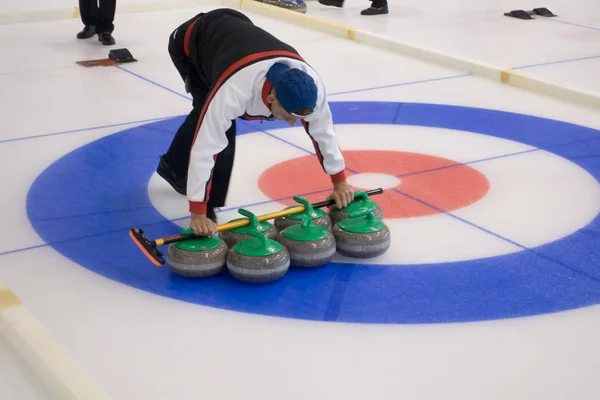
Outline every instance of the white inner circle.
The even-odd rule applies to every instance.
[[[391,231],[392,243],[386,254],[376,258],[364,260],[353,260],[336,255],[333,261],[369,264],[422,264],[463,261],[504,255],[524,250],[514,242],[530,249],[555,241],[577,231],[591,222],[600,211],[600,184],[585,170],[566,159],[542,150],[507,156],[535,148],[521,143],[491,136],[440,128],[388,125],[336,125],[341,148],[345,150],[384,150],[419,153],[445,158],[461,163],[483,160],[468,165],[483,174],[489,181],[490,189],[484,197],[470,205],[450,212],[410,218],[384,219]],[[286,204],[271,201],[258,187],[258,179],[265,170],[279,163],[293,158],[304,157],[308,153],[261,133],[238,135],[236,160],[226,207],[233,210],[218,213],[220,224],[241,216],[236,210],[241,206],[259,215],[281,210]],[[179,195],[155,174],[149,183],[149,197],[155,208],[168,219],[183,218],[175,222],[184,228],[190,225],[187,198]],[[312,152],[313,148],[304,130],[298,127],[269,131],[274,135]],[[368,176],[386,174],[360,174],[354,183],[367,189],[392,185]],[[302,190],[292,195],[315,191],[312,175],[289,176]],[[264,156],[256,157],[256,150],[269,148]],[[323,191],[322,200],[326,199],[330,191]],[[417,198],[419,193],[409,193]],[[366,141],[365,132],[370,132]]]
[[[388,189],[396,187],[402,182],[399,178],[389,174],[379,173],[360,173],[349,176],[347,180],[349,184],[355,188],[362,189],[380,188],[384,189]]]

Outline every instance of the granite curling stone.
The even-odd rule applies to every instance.
[[[251,231],[257,231],[263,234],[270,239],[274,239],[279,231],[270,223],[265,221],[260,223],[256,215],[244,209],[239,209],[238,212],[250,219],[249,225],[220,232],[220,236],[230,248],[234,247],[239,242],[252,238],[252,236],[248,233]],[[230,221],[232,222],[241,220],[241,218]]]
[[[221,272],[225,265],[228,249],[227,244],[217,236],[211,237],[197,237],[187,240],[170,244],[168,248],[166,261],[172,272],[185,277],[197,278],[213,276]],[[186,234],[187,229],[181,233]],[[190,228],[188,233],[192,233]]]
[[[294,195],[293,199],[297,202],[305,206],[305,211],[301,213],[277,218],[274,222],[275,228],[280,232],[289,227],[294,225],[301,224],[307,214],[310,216],[314,225],[321,226],[330,231],[332,224],[329,214],[322,210],[318,209],[314,209],[311,203],[305,199]],[[297,207],[297,206],[286,207],[286,210],[292,208]]]
[[[257,0],[257,1],[274,6],[301,13],[307,13],[307,5],[301,0]]]
[[[375,217],[373,211],[365,209],[354,212],[346,219],[339,222],[333,227],[331,232],[335,236],[338,253],[344,256],[354,258],[369,258],[376,257],[383,254],[389,249],[391,242],[391,234],[389,228],[380,220]]]
[[[289,270],[290,262],[290,256],[288,251],[284,246],[277,242],[268,238],[263,234],[256,230],[249,230],[247,231],[251,238],[238,243],[228,251],[226,263],[228,270],[233,277],[244,282],[257,283],[263,283],[277,280],[284,276]]]
[[[291,267],[312,267],[321,266],[328,263],[332,259],[336,252],[336,240],[332,233],[324,227],[313,224],[312,219],[310,214],[305,214],[303,222],[286,228],[277,235],[277,241],[283,245],[288,251],[290,255],[290,263]]]
[[[364,209],[372,211],[375,218],[382,220],[384,219],[383,212],[380,206],[374,201],[363,191],[356,191],[354,195],[354,200],[346,207],[341,209],[333,208],[330,209],[329,214],[332,225],[334,225],[347,218],[352,213]]]

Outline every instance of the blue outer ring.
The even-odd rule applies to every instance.
[[[149,202],[147,184],[156,167],[158,155],[165,151],[183,118],[176,118],[123,131],[88,144],[62,157],[43,172],[32,185],[27,200],[28,217],[39,235],[65,257],[103,276],[152,293],[202,305],[244,312],[309,320],[366,323],[433,323],[475,321],[508,318],[555,312],[600,303],[600,216],[581,230],[553,243],[509,255],[469,261],[414,266],[404,265],[379,267],[334,263],[322,268],[307,270],[292,270],[281,280],[268,284],[254,285],[238,282],[227,274],[202,280],[185,279],[171,273],[168,268],[157,268],[150,264],[128,237],[128,230],[133,226],[142,227],[152,239],[179,232],[180,228],[160,215]],[[550,151],[576,163],[598,179],[600,175],[600,131],[568,123],[509,112],[445,105],[380,102],[335,102],[331,105],[336,124],[395,124],[437,127],[474,132],[514,140]],[[240,122],[239,134],[256,132],[261,123]],[[283,128],[286,124],[271,122],[262,127]]]

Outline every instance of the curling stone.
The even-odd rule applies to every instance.
[[[391,234],[389,228],[380,220],[375,217],[373,211],[365,209],[354,212],[347,218],[339,222],[333,227],[331,232],[335,236],[337,248],[337,252],[342,255],[353,258],[372,258],[383,254],[389,249],[391,242]]]
[[[336,240],[332,233],[324,227],[314,224],[310,214],[305,214],[302,223],[293,225],[286,228],[277,235],[277,241],[287,248],[290,255],[290,265],[293,267],[314,267],[323,265],[331,261],[336,252]]]
[[[244,209],[239,209],[238,212],[250,219],[249,225],[220,232],[220,237],[225,241],[230,249],[240,242],[252,238],[252,236],[248,233],[251,231],[257,231],[263,234],[269,239],[273,239],[276,237],[278,230],[270,223],[265,221],[260,223],[256,215]],[[230,222],[242,220],[241,218],[232,221]]]
[[[227,258],[227,267],[232,276],[242,281],[254,283],[261,283],[273,281],[279,279],[285,275],[289,269],[290,263],[290,256],[288,250],[281,244],[268,238],[257,230],[249,229],[246,233],[252,237],[238,243],[228,251]]]
[[[312,224],[323,227],[330,231],[332,224],[331,220],[328,214],[324,211],[320,209],[315,209],[310,202],[303,198],[294,195],[293,199],[297,202],[305,206],[305,211],[301,213],[277,218],[274,222],[275,228],[280,232],[292,225],[301,224],[304,219],[305,215],[309,215],[312,220]],[[298,206],[286,207],[287,210]]]
[[[305,14],[307,11],[307,7],[306,3],[302,0],[257,0],[257,1],[274,6],[301,13]]]
[[[187,240],[170,244],[167,253],[167,263],[172,271],[178,275],[195,278],[212,276],[221,272],[226,263],[228,248],[227,244],[217,236],[211,237],[197,237]],[[188,234],[192,233],[192,229],[186,229],[181,234]]]
[[[356,191],[354,195],[354,200],[346,207],[341,209],[331,208],[329,214],[332,225],[334,225],[342,220],[346,219],[351,213],[364,209],[372,211],[376,219],[383,220],[383,212],[379,205],[374,201],[363,191]]]

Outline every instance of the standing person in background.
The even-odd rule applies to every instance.
[[[361,11],[361,15],[376,15],[387,14],[389,13],[388,8],[387,0],[371,0],[372,2],[371,7]],[[343,7],[344,0],[319,0],[319,3],[328,6]]]
[[[115,41],[112,35],[114,28],[113,24],[116,8],[116,0],[79,0],[79,3],[81,19],[84,25],[84,29],[76,35],[78,39],[87,39],[92,37],[98,33],[98,40],[104,45],[114,45]]]

